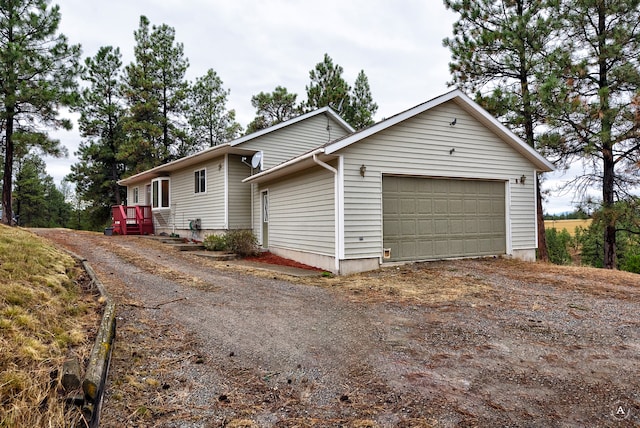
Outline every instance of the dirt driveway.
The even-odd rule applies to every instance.
[[[144,238],[117,237],[63,230],[38,230],[40,234],[88,259],[118,304],[118,329],[101,427],[455,427],[617,427],[640,426],[640,275],[583,268],[567,268],[494,259],[416,264],[341,278],[294,279],[222,262],[210,262]]]

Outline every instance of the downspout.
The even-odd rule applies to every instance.
[[[335,272],[340,273],[340,253],[341,243],[340,236],[341,226],[340,222],[339,191],[339,175],[337,169],[317,158],[317,153],[313,153],[312,159],[314,163],[330,171],[334,174],[334,210],[335,216],[334,220],[335,224],[335,253],[334,257],[335,261]]]
[[[328,170],[337,175],[337,169],[322,161],[317,158],[317,153],[313,153],[313,158],[312,158],[314,162],[315,163],[320,166]]]

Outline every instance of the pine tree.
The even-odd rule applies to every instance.
[[[184,113],[188,87],[188,83],[185,79],[185,74],[189,64],[184,55],[183,44],[175,42],[175,30],[165,24],[151,27],[148,19],[142,15],[138,31],[133,32],[136,43],[134,48],[135,62],[126,67],[123,92],[128,108],[128,114],[123,124],[123,128],[127,135],[127,142],[121,147],[119,158],[128,162],[136,172],[162,164],[177,157],[177,147],[186,137],[184,130]]]
[[[462,89],[476,94],[477,101],[512,129],[532,147],[536,147],[541,134],[536,130],[544,123],[546,114],[535,90],[542,84],[539,79],[547,68],[549,51],[556,40],[554,31],[558,28],[556,12],[553,1],[529,0],[480,0],[472,2],[465,0],[445,0],[445,6],[460,15],[453,29],[454,37],[445,39],[444,44],[450,48],[453,60],[450,64],[454,84],[459,85]],[[538,258],[548,260],[539,176],[536,180],[537,200]]]
[[[67,180],[75,183],[78,196],[93,207],[97,216],[96,222],[103,223],[110,217],[110,205],[120,205],[123,199],[123,191],[117,183],[125,171],[125,164],[116,158],[124,139],[122,124],[124,109],[119,89],[122,63],[119,49],[110,46],[100,48],[95,57],[86,59],[83,77],[88,86],[82,92],[79,105],[76,110],[80,113],[79,126],[83,139],[76,154],[79,158],[79,162],[73,165]]]
[[[542,92],[543,98],[551,113],[547,124],[558,129],[557,138],[549,141],[549,147],[567,163],[579,159],[591,168],[575,181],[579,191],[595,187],[602,188],[602,221],[604,228],[603,267],[612,269],[616,267],[616,238],[618,218],[615,208],[615,202],[628,194],[630,189],[639,184],[638,163],[640,156],[640,69],[640,25],[640,0],[576,0],[562,3],[562,40],[554,54],[554,67],[547,77]]]
[[[344,116],[345,120],[357,130],[367,127],[375,123],[373,117],[378,109],[378,105],[373,100],[367,76],[362,69],[356,79],[351,97],[351,101],[348,110]]]
[[[0,17],[0,101],[3,105],[0,114],[4,136],[4,158],[2,200],[2,222],[9,225],[11,219],[14,158],[17,149],[26,154],[32,147],[53,155],[63,154],[59,143],[48,138],[45,133],[38,130],[38,126],[71,128],[71,121],[59,119],[58,108],[62,105],[72,105],[76,88],[75,78],[79,72],[80,46],[69,45],[65,36],[57,33],[61,15],[58,6],[49,7],[49,0],[8,0],[2,2]]]
[[[344,71],[340,65],[334,65],[333,61],[329,55],[325,53],[323,62],[317,64],[314,69],[309,72],[310,82],[309,86],[306,86],[307,96],[306,106],[308,110],[312,110],[328,106],[339,112],[348,106],[350,102],[350,92],[351,88],[343,78],[342,75]]]
[[[28,156],[18,161],[16,176],[14,196],[16,200],[15,214],[19,220],[21,225],[29,227],[34,227],[43,226],[44,221],[42,217],[45,210],[44,208],[46,203],[44,187],[42,180],[42,172],[45,168],[44,162],[40,158],[33,156]]]
[[[235,110],[227,110],[226,104],[230,91],[223,88],[223,82],[214,70],[210,68],[205,76],[199,77],[190,88],[188,99],[189,107],[187,115],[187,119],[190,126],[190,137],[193,142],[177,151],[182,157],[203,148],[216,146],[236,138],[241,133],[241,127],[235,120]]]
[[[305,105],[307,111],[328,106],[339,113],[354,129],[361,129],[374,123],[373,117],[378,107],[373,101],[367,76],[362,69],[357,76],[353,90],[342,76],[344,69],[339,65],[335,64],[329,55],[325,53],[323,62],[317,64],[309,74],[311,82],[306,88],[307,92],[307,101]]]
[[[289,93],[285,87],[277,86],[272,93],[261,92],[251,98],[251,104],[256,110],[256,116],[252,122],[248,125],[247,134],[272,126],[298,116],[302,110],[296,103],[297,94]]]

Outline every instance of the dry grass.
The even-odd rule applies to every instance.
[[[375,271],[341,277],[327,278],[312,278],[310,282],[316,285],[320,285],[347,290],[358,296],[358,300],[377,301],[411,301],[426,304],[439,304],[464,299],[471,300],[475,297],[481,296],[492,290],[488,282],[481,278],[471,275],[462,275],[455,269],[441,269],[439,265],[421,264],[409,264],[407,265],[386,267]]]
[[[60,369],[69,352],[80,353],[84,352],[73,348],[88,342],[86,323],[97,319],[95,302],[81,299],[80,289],[75,281],[81,274],[71,257],[57,250],[43,240],[21,229],[0,225],[0,427],[31,426],[66,426],[69,415],[65,415],[65,406],[59,394]],[[82,360],[85,355],[78,355]]]
[[[559,232],[565,229],[571,236],[575,236],[575,228],[580,227],[586,229],[591,225],[593,219],[570,219],[566,220],[544,220],[545,229],[549,229],[554,228]]]

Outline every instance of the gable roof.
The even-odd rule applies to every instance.
[[[350,125],[341,117],[329,107],[324,107],[296,117],[264,129],[255,132],[239,138],[228,143],[232,146],[236,146],[259,137],[270,133],[321,114],[327,114],[337,122],[349,133],[355,132],[354,128]]]
[[[343,119],[329,107],[324,107],[258,131],[238,138],[227,143],[205,149],[196,153],[167,163],[139,173],[124,179],[119,180],[117,183],[124,186],[139,181],[152,179],[167,173],[215,158],[227,154],[235,154],[245,156],[251,156],[259,150],[251,149],[244,149],[239,146],[247,142],[297,123],[322,114],[326,114],[332,118],[349,133],[353,133],[354,129]]]
[[[460,90],[456,89],[402,112],[362,130],[327,143],[315,149],[274,167],[254,175],[244,180],[246,182],[258,181],[267,176],[281,176],[302,169],[293,166],[299,163],[308,163],[310,159],[322,156],[328,159],[334,156],[334,153],[368,137],[385,130],[399,123],[418,115],[435,107],[450,101],[454,102],[490,130],[496,134],[504,141],[532,163],[538,171],[547,172],[555,170],[553,164],[546,159]]]

